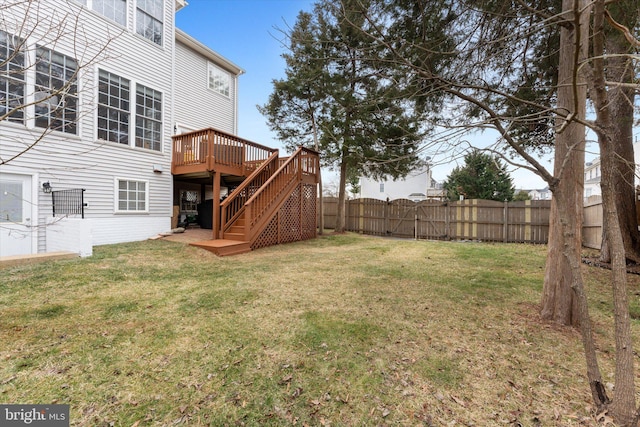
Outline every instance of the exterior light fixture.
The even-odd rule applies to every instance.
[[[47,181],[42,183],[42,189],[44,193],[50,193],[52,192],[52,188],[50,182]]]

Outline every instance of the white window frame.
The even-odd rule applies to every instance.
[[[109,1],[107,0],[77,0],[82,4],[92,11],[121,26],[126,27],[127,25],[127,18],[128,13],[127,0],[111,0],[114,5],[118,3],[124,3],[124,22],[120,22],[112,17],[105,14],[95,8],[100,2]]]
[[[136,82],[135,104],[132,108],[135,108],[134,139],[134,145],[139,148],[143,148],[158,152],[162,152],[162,146],[163,140],[162,136],[163,120],[163,92]],[[157,130],[158,140],[150,139],[147,138],[150,132],[152,136],[156,131],[153,125],[157,125]],[[155,96],[159,96],[159,110],[155,108],[157,100]],[[139,96],[143,96],[143,102],[141,105],[138,101]],[[142,89],[142,93],[138,92]]]
[[[122,145],[131,146],[132,125],[131,120],[131,94],[133,85],[130,79],[128,79],[118,74],[110,72],[109,70],[98,68],[96,72],[96,95],[97,105],[95,119],[94,123],[96,132],[96,139],[102,141],[109,142]],[[118,141],[112,141],[109,139],[104,139],[99,136],[100,128],[98,124],[101,119],[100,109],[104,107],[107,111],[114,110],[128,114],[127,124],[126,145],[120,137]],[[104,72],[114,76],[122,80],[126,80],[128,83],[128,89],[129,93],[128,99],[120,98],[119,99],[128,102],[128,109],[124,109],[119,106],[117,108],[112,105],[111,104],[108,98],[106,103],[101,102],[100,81],[100,72]],[[107,96],[110,99],[111,87],[109,84]],[[112,129],[107,129],[107,132],[111,133]],[[125,123],[121,120],[118,120],[118,123]]]
[[[5,31],[0,31],[6,36],[8,46],[14,41],[20,44],[20,51],[22,58],[22,65],[15,64],[14,60],[8,61],[4,64],[4,68],[0,72],[0,77],[7,82],[7,84],[11,83],[22,86],[22,95],[18,94],[18,98],[14,98],[14,102],[16,101],[20,104],[15,107],[23,106],[27,104],[28,80],[27,73],[29,66],[27,65],[28,57],[28,53],[26,50],[26,40]],[[27,116],[25,107],[15,111],[13,117],[9,116],[5,120],[9,122],[26,125]],[[22,67],[22,79],[11,77],[11,63]],[[11,103],[11,96],[16,95],[9,91],[4,91],[5,86],[2,91],[10,98],[7,100],[3,99],[2,104],[8,108],[12,108]]]
[[[120,178],[116,177],[114,180],[114,212],[118,214],[145,214],[149,213],[149,181],[145,180],[129,178]],[[120,196],[120,182],[143,184],[145,185],[144,196],[145,210],[135,209],[121,209],[120,206],[121,199]],[[126,201],[129,203],[131,201],[128,196],[132,190],[128,189],[122,190],[127,192],[127,197]]]
[[[111,74],[121,79],[128,81],[129,98],[128,99],[128,116],[127,143],[100,138],[98,134],[99,130],[98,122],[100,119],[98,112],[101,106],[111,107],[100,102],[100,91],[99,84],[96,85],[95,98],[99,107],[95,109],[94,120],[96,141],[143,150],[153,153],[163,153],[165,150],[164,144],[165,112],[165,95],[163,91],[141,82],[129,78],[103,67],[96,67],[95,75],[98,82],[101,71]],[[137,145],[137,127],[138,117],[149,120],[150,118],[143,115],[139,116],[137,112],[137,87],[144,87],[160,94],[160,131],[158,145],[159,149],[157,150],[150,147],[140,146]],[[125,110],[117,108],[118,111],[124,112]]]
[[[49,129],[69,135],[79,135],[80,109],[78,72],[80,68],[77,59],[70,56],[44,46],[36,45],[36,54],[34,92],[34,107],[35,113],[34,126],[43,129]],[[39,71],[40,64],[45,64],[48,69],[46,73]],[[40,74],[47,78],[46,82],[37,83]],[[61,56],[62,63],[56,63],[53,59],[55,55]],[[38,124],[39,118],[46,118],[46,125]],[[40,52],[46,53],[48,57],[43,59],[39,58]],[[61,127],[51,127],[56,121],[60,122]],[[67,102],[75,104],[75,108],[68,107]],[[58,119],[54,119],[57,114],[63,115]],[[56,77],[54,70],[61,74]],[[58,95],[52,96],[57,91]],[[43,102],[37,102],[40,98]]]
[[[164,0],[136,0],[135,17],[135,33],[155,44],[162,47],[165,39],[164,33],[165,29],[164,18]],[[160,40],[156,40],[147,36],[149,35],[145,33],[146,28],[143,24],[147,21],[148,20],[153,23],[159,22],[160,26]],[[153,2],[158,1],[161,5],[161,10],[159,15],[155,15],[150,11],[144,8],[140,5],[149,1]],[[140,22],[140,17],[145,18],[145,22]]]
[[[211,90],[224,96],[230,99],[231,91],[232,78],[230,73],[224,70],[213,63],[208,61],[207,82],[207,87]]]

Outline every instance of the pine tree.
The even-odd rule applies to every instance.
[[[449,200],[457,200],[462,196],[467,199],[479,199],[501,201],[512,201],[514,196],[515,190],[513,183],[504,163],[498,159],[488,154],[482,152],[478,150],[474,150],[465,156],[465,164],[460,167],[456,167],[447,178],[443,186]]]

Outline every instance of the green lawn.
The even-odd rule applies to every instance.
[[[231,425],[265,426],[476,425],[572,426],[596,424],[591,409],[579,333],[539,322],[537,311],[545,263],[545,246],[391,240],[350,234],[326,235],[314,240],[268,248],[225,259],[180,243],[153,241],[96,247],[92,258],[0,269],[0,403],[70,403],[72,426]],[[610,292],[605,271],[585,266],[605,381],[613,382]],[[630,275],[632,310],[638,311],[639,279]],[[638,337],[640,322],[634,319],[634,334]]]

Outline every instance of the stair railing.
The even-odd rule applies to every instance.
[[[320,171],[319,166],[319,153],[301,146],[297,151],[284,162],[280,167],[245,203],[245,234],[250,242],[257,236],[271,219],[275,213],[289,196],[297,184],[303,181],[303,177],[314,176],[317,183],[317,175]]]
[[[245,204],[251,197],[271,176],[278,168],[278,151],[276,150],[271,154],[267,160],[263,162],[235,189],[228,196],[221,204],[221,221],[220,228],[223,233],[231,227],[233,223],[243,213]]]

